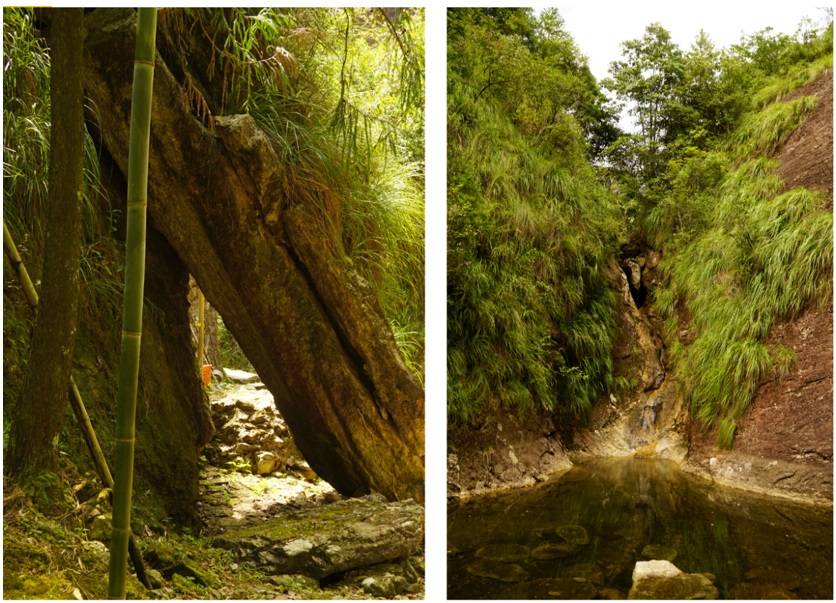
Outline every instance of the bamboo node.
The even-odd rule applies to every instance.
[[[141,332],[123,330],[122,335],[126,337],[130,337],[140,339],[141,337]]]
[[[150,60],[140,59],[135,59],[134,63],[137,64],[147,65],[153,67],[155,66],[155,62]]]

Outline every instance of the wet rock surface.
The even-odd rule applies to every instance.
[[[448,497],[461,499],[496,491],[534,485],[572,467],[566,451],[557,434],[557,428],[548,413],[536,414],[523,418],[496,412],[489,412],[482,417],[483,424],[472,429],[451,431],[449,437],[447,467]]]
[[[718,591],[709,578],[701,574],[689,574],[681,573],[675,576],[667,577],[650,577],[635,583],[628,594],[628,599],[654,599],[669,600],[674,599],[678,600],[689,599],[719,599]]]

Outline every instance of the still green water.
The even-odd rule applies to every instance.
[[[452,599],[627,598],[635,562],[645,559],[669,559],[685,573],[711,573],[722,598],[746,599],[779,598],[831,599],[833,594],[833,512],[714,486],[681,472],[675,464],[663,461],[626,459],[597,461],[575,467],[555,481],[532,488],[450,506],[448,518],[448,594]]]

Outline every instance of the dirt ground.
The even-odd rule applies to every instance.
[[[831,461],[833,454],[833,414],[832,410],[833,390],[833,306],[808,312],[796,321],[773,328],[769,338],[769,343],[786,345],[796,351],[796,358],[788,375],[780,379],[774,379],[762,384],[735,440],[735,446],[742,451],[776,458],[808,461],[812,462]]]
[[[800,186],[812,188],[826,193],[829,198],[829,206],[832,207],[833,185],[833,70],[827,70],[824,74],[792,94],[790,98],[814,94],[818,97],[818,103],[810,116],[802,126],[796,130],[779,150],[776,156],[780,163],[779,174],[784,180],[788,188]]]
[[[735,438],[733,451],[780,460],[815,464],[832,462],[833,452],[833,362],[833,304],[826,308],[806,312],[800,319],[774,327],[768,340],[769,344],[780,344],[792,348],[797,355],[786,377],[774,377],[761,385],[740,424]],[[717,430],[704,433],[695,422],[690,430],[691,454],[712,454]]]

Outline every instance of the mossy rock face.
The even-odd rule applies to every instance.
[[[715,599],[719,598],[719,591],[706,576],[699,574],[680,574],[675,576],[661,577],[650,577],[644,578],[634,583],[628,596],[629,599]]]
[[[486,559],[481,559],[468,565],[466,569],[468,573],[477,576],[504,582],[522,582],[528,578],[528,574],[520,565],[513,563],[507,563]]]
[[[643,559],[654,559],[665,560],[673,562],[676,558],[678,554],[674,548],[658,544],[649,544],[642,548],[641,555]]]
[[[518,544],[510,544],[498,543],[484,546],[478,549],[475,554],[477,558],[503,562],[511,562],[524,560],[529,557],[529,551],[528,547]]]

